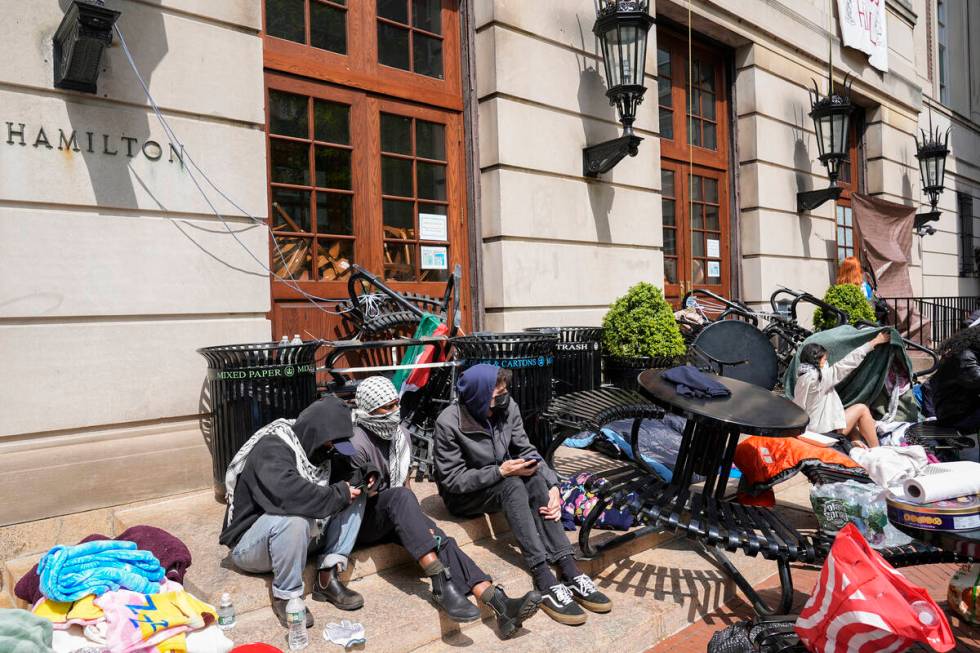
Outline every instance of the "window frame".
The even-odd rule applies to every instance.
[[[261,4],[264,66],[269,69],[316,79],[322,79],[346,86],[451,110],[462,111],[460,19],[457,0],[442,0],[441,9],[443,48],[443,79],[436,78],[384,65],[378,61],[377,25],[379,21],[375,0],[347,0],[347,54],[341,54],[268,35],[265,31],[267,2],[263,0]],[[305,30],[309,39],[309,13],[307,9]]]
[[[834,204],[835,263],[833,275],[836,278],[836,269],[842,260],[839,255],[839,250],[843,248],[846,256],[848,250],[852,250],[850,255],[860,258],[861,243],[858,231],[854,227],[852,201],[852,194],[860,192],[863,182],[861,159],[863,152],[862,140],[864,123],[863,119],[863,110],[858,106],[852,114],[849,125],[848,146],[848,167],[849,178],[846,182],[839,178],[838,183],[842,190],[840,196]],[[851,212],[851,224],[847,226],[838,223],[838,207],[844,207]],[[839,228],[845,229],[845,239],[843,243],[839,240]],[[846,234],[850,230],[852,245],[846,246]]]
[[[937,98],[940,103],[946,106],[950,106],[949,89],[949,58],[948,5],[947,0],[936,0],[936,38],[937,48],[936,71]]]

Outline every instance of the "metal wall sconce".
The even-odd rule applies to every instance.
[[[648,14],[648,0],[596,0],[596,21],[592,30],[599,40],[604,61],[607,90],[606,94],[612,106],[616,106],[624,131],[621,137],[584,148],[583,153],[583,174],[588,177],[595,177],[610,170],[627,155],[636,156],[642,138],[635,135],[633,129],[637,106],[641,103],[645,90],[644,79],[648,32],[655,20]]]
[[[925,224],[930,221],[937,221],[942,213],[936,209],[938,200],[944,189],[944,180],[946,160],[949,151],[948,147],[949,129],[942,135],[939,128],[933,130],[930,112],[930,122],[928,135],[923,129],[921,142],[916,136],[917,151],[916,156],[919,162],[920,173],[923,190],[930,198],[931,211],[915,215],[914,228],[918,235],[930,235],[936,232],[934,228]]]
[[[835,93],[832,75],[829,75],[829,94],[821,97],[816,81],[813,80],[814,88],[811,94],[811,109],[810,116],[814,122],[820,162],[827,167],[830,184],[828,188],[797,193],[797,212],[811,211],[827,201],[839,199],[842,189],[837,183],[841,164],[847,157],[849,126],[852,106],[848,92],[847,76],[845,76],[841,94]]]
[[[80,0],[73,0],[54,35],[54,86],[57,88],[96,93],[102,58],[104,49],[112,43],[112,27],[121,13],[104,7],[100,0],[96,3]]]

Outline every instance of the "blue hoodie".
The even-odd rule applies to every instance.
[[[465,407],[473,419],[485,427],[490,428],[488,415],[497,378],[498,367],[487,364],[480,364],[471,367],[462,373],[457,382],[457,390],[460,403]]]

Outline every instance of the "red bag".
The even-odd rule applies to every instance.
[[[912,584],[871,548],[855,526],[849,523],[839,532],[815,586],[795,625],[795,630],[808,650],[815,653],[890,653],[902,651],[917,642],[927,643],[937,651],[943,652],[954,648],[955,642],[946,616],[925,589]]]

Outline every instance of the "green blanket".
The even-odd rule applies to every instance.
[[[890,345],[877,347],[872,350],[859,367],[837,385],[836,389],[844,407],[863,402],[871,407],[888,406],[889,398],[884,388],[886,377],[891,365],[895,364],[911,378],[913,373],[912,365],[897,331],[889,327],[858,329],[849,324],[818,332],[806,339],[804,345],[817,342],[828,350],[828,364],[834,364],[853,350],[871,340],[881,331],[888,330],[892,336]],[[797,351],[784,377],[784,389],[786,396],[793,399],[801,346]],[[910,391],[901,397],[901,408],[896,418],[905,421],[915,421],[919,415]]]
[[[26,610],[14,609],[0,609],[0,650],[4,653],[53,653],[51,648],[53,633],[52,624],[49,620],[35,616]]]

